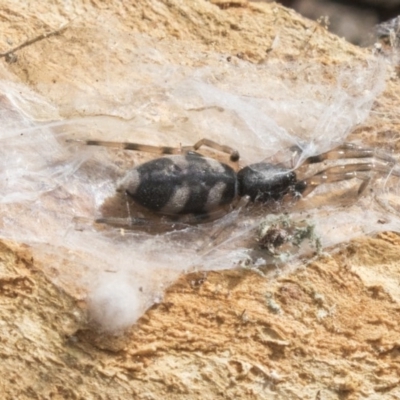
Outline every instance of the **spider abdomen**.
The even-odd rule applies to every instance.
[[[237,183],[235,171],[230,167],[213,159],[206,158],[196,153],[189,153],[185,155],[177,155],[162,157],[140,165],[132,169],[122,181],[121,186],[134,201],[146,208],[166,215],[191,214],[201,215],[213,211],[226,204],[230,204],[237,195]]]
[[[293,188],[294,188],[297,181],[295,172],[286,169],[276,165],[265,163],[256,163],[243,168],[237,173],[238,185],[238,191],[240,196],[249,196],[252,201],[257,201],[265,203],[272,201],[279,201]]]

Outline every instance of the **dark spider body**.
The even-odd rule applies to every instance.
[[[259,163],[248,166],[242,169],[237,173],[229,166],[214,159],[204,157],[198,153],[190,152],[185,155],[175,155],[159,158],[140,165],[130,171],[123,181],[121,187],[134,201],[148,209],[166,215],[190,214],[199,215],[205,215],[233,202],[237,196],[249,196],[252,201],[259,201],[264,203],[281,200],[285,194],[296,189],[296,174],[281,167],[265,163]]]
[[[232,203],[237,194],[237,184],[236,173],[230,166],[194,153],[189,153],[185,155],[174,155],[159,158],[140,165],[130,171],[121,186],[134,201],[148,209],[166,215],[191,214],[206,214],[215,210],[221,206]]]
[[[197,222],[210,215],[217,216],[217,212],[234,203],[237,198],[241,197],[254,202],[267,203],[283,203],[307,196],[321,184],[332,183],[357,178],[361,181],[356,194],[357,198],[363,193],[371,180],[374,172],[400,176],[400,171],[394,168],[396,161],[390,156],[349,143],[345,143],[325,153],[309,157],[294,171],[283,166],[263,162],[252,164],[241,169],[236,173],[233,168],[212,158],[207,158],[196,152],[200,147],[205,146],[230,155],[230,160],[237,163],[240,154],[230,146],[222,145],[212,140],[203,138],[192,146],[168,147],[125,142],[111,142],[96,140],[88,140],[82,141],[88,145],[104,146],[160,154],[170,154],[139,165],[128,172],[120,183],[118,191],[123,191],[138,204],[149,210],[162,215],[176,216],[192,214]],[[310,164],[321,164],[322,170],[303,176]],[[144,219],[129,217],[128,226],[143,225]],[[345,164],[322,165],[325,161],[345,160]],[[96,221],[114,224],[117,220],[111,218],[102,218]]]

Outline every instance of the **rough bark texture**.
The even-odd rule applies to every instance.
[[[184,276],[169,289],[162,303],[149,310],[130,331],[117,337],[101,335],[86,325],[84,304],[52,283],[24,245],[5,242],[0,247],[1,354],[0,383],[4,399],[272,399],[390,399],[400,397],[399,309],[400,305],[400,236],[394,233],[385,233],[373,238],[361,238],[318,258],[294,273],[270,282],[255,272],[241,270]],[[24,41],[56,28],[68,20],[79,20],[61,34],[35,43],[17,52],[17,61],[6,67],[24,83],[41,93],[43,83],[65,80],[63,71],[74,69],[76,79],[97,85],[91,71],[97,60],[85,55],[105,56],[101,38],[93,37],[98,21],[128,32],[143,32],[171,43],[171,54],[183,54],[189,46],[205,52],[209,50],[243,57],[252,62],[264,60],[277,32],[281,32],[281,52],[272,56],[282,59],[304,58],[319,63],[332,64],[343,60],[363,59],[368,53],[328,33],[324,28],[276,4],[249,3],[245,0],[229,1],[181,0],[145,0],[134,2],[75,1],[66,9],[61,1],[28,2],[24,1],[1,2],[0,29],[2,36],[0,51],[4,52]],[[397,77],[393,77],[378,100],[371,118],[352,136],[374,145],[389,139],[398,144],[399,84]],[[59,106],[65,117],[75,115],[70,98],[48,91],[42,93]]]

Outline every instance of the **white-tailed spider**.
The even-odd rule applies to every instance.
[[[378,153],[372,149],[349,143],[343,144],[327,152],[305,159],[297,169],[288,168],[280,164],[261,162],[246,166],[236,171],[228,164],[203,156],[197,152],[203,145],[215,150],[229,154],[232,162],[239,161],[239,153],[231,147],[219,144],[209,139],[202,139],[192,146],[174,147],[153,146],[135,143],[101,141],[97,140],[69,140],[89,145],[104,146],[166,155],[144,163],[129,170],[119,184],[118,191],[125,193],[128,198],[153,213],[173,219],[184,216],[192,222],[202,222],[208,217],[217,218],[227,212],[225,207],[235,204],[238,199],[245,199],[245,202],[264,203],[285,203],[307,196],[320,185],[358,178],[360,182],[357,194],[361,195],[369,184],[373,172],[400,175],[394,168],[396,162],[392,157]],[[310,176],[306,173],[311,164],[321,163],[328,160],[333,161],[334,165],[327,166]],[[133,228],[146,222],[141,218],[129,218],[124,224]],[[116,220],[112,218],[101,218],[96,221],[113,224]],[[348,161],[341,165],[339,160]],[[306,178],[298,178],[299,174]]]

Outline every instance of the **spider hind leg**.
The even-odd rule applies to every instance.
[[[158,146],[129,142],[117,142],[98,140],[89,140],[69,139],[68,142],[79,142],[91,146],[100,146],[116,148],[127,150],[139,151],[162,155],[165,154],[169,155],[180,154],[185,154],[189,152],[195,152],[204,146],[230,155],[230,161],[235,162],[239,160],[240,156],[238,151],[229,146],[220,144],[212,140],[204,138],[190,146],[180,146],[176,147],[162,146]]]

